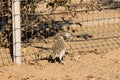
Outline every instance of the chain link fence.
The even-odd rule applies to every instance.
[[[12,35],[12,6],[11,8],[12,4],[11,0],[0,0],[0,66],[4,65],[8,65],[12,63],[12,57],[11,59],[12,55],[12,37],[11,39]]]
[[[70,54],[71,53],[80,53],[80,54],[88,52],[92,52],[97,53],[101,52],[102,53],[119,48],[120,46],[120,1],[118,0],[20,0],[21,18],[21,35],[22,55],[22,61],[23,63],[27,63],[32,60],[40,60],[44,59],[48,57],[50,53],[49,51],[54,43],[54,39],[53,37],[57,34],[61,32],[68,32],[73,34],[74,35],[71,40],[66,40],[67,50],[66,52]],[[0,39],[1,37],[0,44],[0,53],[1,57],[0,64],[3,65],[7,65],[12,63],[13,50],[12,48],[13,44],[12,39],[12,31],[13,33],[12,26],[12,1],[10,0],[2,0],[0,4]]]

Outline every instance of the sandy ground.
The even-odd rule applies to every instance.
[[[66,54],[63,60],[65,64],[53,63],[49,63],[46,59],[39,60],[46,57],[46,55],[39,56],[42,57],[40,58],[35,58],[36,56],[35,57],[36,54],[45,53],[44,50],[42,53],[42,49],[36,47],[40,47],[47,48],[51,47],[52,43],[47,44],[43,43],[38,43],[32,44],[32,48],[30,45],[26,48],[22,47],[23,61],[24,62],[21,66],[19,65],[10,65],[11,61],[12,62],[11,58],[9,54],[9,50],[8,49],[0,48],[0,64],[8,64],[7,66],[5,65],[1,67],[0,68],[0,80],[120,80],[120,46],[119,44],[120,38],[114,38],[110,39],[94,40],[77,42],[72,42],[72,44],[68,42],[69,44],[67,48],[71,52],[67,52],[70,54]],[[97,26],[92,27],[93,25],[87,25],[87,27],[80,27],[79,25],[79,29],[76,25],[70,25],[73,26],[76,30],[76,34],[81,33],[89,33],[93,35],[95,37],[92,39],[102,38],[119,36],[120,35],[119,30],[120,30],[119,26],[120,20],[119,18],[120,14],[119,9],[117,10],[107,10],[100,12],[97,11],[88,13],[79,13],[78,15],[79,19],[74,20],[74,22],[81,22],[86,23],[83,21],[88,21],[91,23],[90,21],[98,19],[103,19],[100,21],[102,25],[98,25],[100,24],[98,21]],[[57,15],[54,16],[56,21],[62,19],[60,18],[65,16],[59,14],[59,16]],[[99,49],[102,50],[104,49],[109,51],[107,52],[99,52]],[[105,23],[104,19],[106,20],[107,18],[107,22]],[[108,20],[110,16],[111,20]],[[112,17],[113,19],[114,17],[114,23],[113,21]],[[80,51],[78,50],[81,49]],[[84,51],[86,52],[81,52]]]
[[[110,51],[107,53],[88,52],[84,53],[86,54],[74,53],[65,55],[64,60],[63,60],[65,64],[53,63],[48,63],[48,61],[46,60],[38,60],[31,62],[28,64],[22,64],[21,66],[17,65],[8,66],[4,66],[0,68],[0,80],[120,80],[120,49],[115,49],[117,50]]]

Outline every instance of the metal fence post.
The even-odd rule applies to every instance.
[[[14,63],[17,64],[21,64],[21,31],[20,27],[21,29],[20,16],[20,1],[18,0],[12,0],[12,12],[13,26],[13,53]]]

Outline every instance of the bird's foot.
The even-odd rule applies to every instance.
[[[65,65],[65,62],[60,62],[60,64]]]

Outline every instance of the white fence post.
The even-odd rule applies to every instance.
[[[12,0],[12,12],[13,26],[13,53],[14,63],[17,64],[21,64],[21,25],[20,21],[21,23],[20,18],[20,1],[18,0]]]

